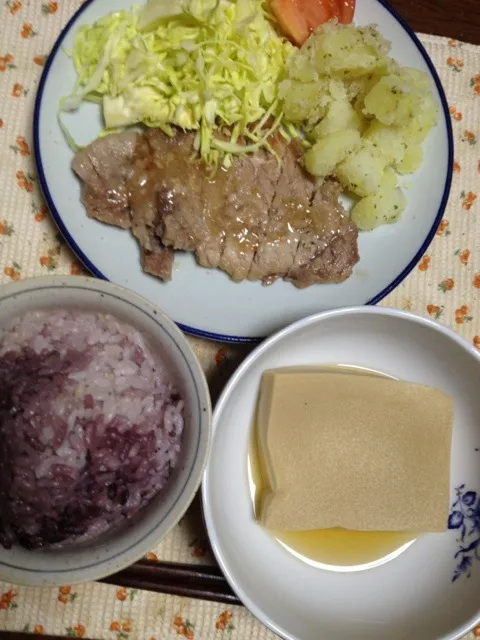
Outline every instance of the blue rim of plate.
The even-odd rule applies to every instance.
[[[435,83],[441,102],[446,125],[448,142],[448,163],[447,174],[443,193],[438,212],[431,228],[424,241],[410,262],[392,282],[379,293],[364,304],[375,305],[385,297],[401,283],[413,269],[432,241],[442,218],[448,201],[453,173],[453,131],[447,101],[443,87],[434,65],[419,39],[403,18],[384,0],[376,1],[385,8],[407,33],[424,59]],[[53,60],[61,47],[64,39],[81,14],[96,0],[86,0],[82,6],[77,10],[62,31],[47,59],[40,81],[35,101],[33,123],[34,155],[37,168],[39,181],[43,195],[54,220],[67,243],[86,268],[97,278],[108,281],[107,277],[92,263],[79,246],[69,232],[59,212],[56,207],[50,192],[44,171],[40,152],[39,135],[39,123],[43,94]],[[189,326],[175,321],[181,330],[193,336],[229,343],[248,343],[257,344],[266,338],[234,336],[215,333]]]

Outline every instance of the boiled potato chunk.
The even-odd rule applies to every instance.
[[[392,59],[388,57],[378,61],[378,64],[374,71],[365,76],[359,77],[361,78],[346,79],[348,95],[356,99],[357,104],[363,109],[364,107],[364,98],[383,76],[395,74],[400,69],[399,65]]]
[[[420,167],[423,161],[423,148],[419,145],[412,145],[407,147],[405,154],[401,162],[396,165],[396,170],[401,174],[407,174],[416,172]]]
[[[342,131],[354,130],[361,132],[364,127],[364,121],[358,113],[354,109],[346,97],[344,99],[331,101],[327,108],[325,117],[320,122],[313,130],[312,135],[314,139],[318,139],[326,135]]]
[[[298,122],[309,119],[313,112],[317,112],[319,117],[324,116],[326,105],[329,101],[325,99],[325,90],[319,83],[309,82],[311,83],[287,80],[280,85],[280,96],[284,98],[284,112],[287,119],[293,122]],[[323,85],[327,86],[326,81]]]
[[[376,68],[380,60],[389,51],[389,45],[378,32],[371,27],[361,28],[350,25],[345,26],[329,24],[327,23],[317,30],[310,44],[314,52],[315,67],[318,73],[325,74],[345,79],[359,77],[367,74]]]
[[[328,84],[328,90],[331,97],[333,101],[348,100],[347,90],[345,85],[342,81],[331,79]]]
[[[337,166],[336,175],[341,184],[354,193],[361,196],[366,196],[375,193],[381,186],[385,173],[387,162],[382,153],[372,144],[367,142],[357,151],[351,154]]]
[[[407,145],[400,129],[396,127],[390,127],[374,120],[365,133],[364,138],[369,140],[373,144],[381,151],[389,163],[397,164],[403,159]]]
[[[366,230],[396,220],[405,207],[405,198],[399,187],[399,176],[414,172],[421,166],[423,157],[422,143],[429,132],[436,124],[438,116],[438,100],[433,91],[431,79],[424,71],[402,66],[390,57],[390,45],[374,27],[358,27],[330,22],[320,26],[299,49],[292,52],[286,60],[286,79],[280,83],[279,95],[286,120],[302,130],[310,146],[303,157],[306,170],[318,177],[335,176],[344,188],[361,198],[352,210],[352,217],[361,229]]]
[[[329,134],[319,140],[305,153],[304,160],[307,171],[316,176],[323,177],[330,175],[334,172],[336,166],[346,158],[350,154],[360,147],[360,135],[358,131],[349,130],[349,131],[338,132]]]
[[[398,177],[395,171],[391,168],[387,168],[382,179],[381,187],[397,187],[398,185]]]
[[[370,83],[369,76],[365,76],[360,78],[349,81],[347,85],[347,93],[350,101],[357,99],[362,99],[362,110],[363,108],[363,99],[366,94],[371,89]]]
[[[436,124],[438,115],[438,110],[436,102],[431,94],[425,94],[422,98],[422,102],[421,106],[407,126],[406,128],[405,135],[410,141],[417,143],[422,143],[430,131]]]
[[[392,125],[407,126],[421,107],[422,96],[417,92],[412,91],[408,92],[398,75],[390,75],[381,78],[365,97],[364,102],[364,113],[368,116],[373,116],[386,125]]]
[[[360,29],[365,42],[375,53],[380,64],[382,64],[387,61],[391,61],[392,63],[396,64],[387,54],[389,53],[391,47],[390,42],[385,39],[374,26],[371,25],[364,28]]]
[[[429,92],[431,89],[431,83],[428,75],[424,72],[414,68],[408,67],[398,67],[396,72],[399,77],[411,87],[411,89],[415,89],[424,92]]]
[[[288,77],[303,82],[307,82],[318,81],[319,75],[312,61],[312,52],[310,44],[311,38],[301,49],[296,51],[294,55],[290,56],[287,60],[286,65]]]
[[[387,224],[395,222],[404,210],[406,206],[406,200],[404,195],[400,188],[390,187],[383,187],[374,194],[362,198],[353,208],[351,212],[351,218],[360,230],[365,231],[371,230],[383,224]]]

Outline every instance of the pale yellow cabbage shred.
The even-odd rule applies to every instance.
[[[151,127],[159,127],[169,135],[173,135],[175,125],[187,130],[197,130],[196,148],[207,163],[230,165],[232,155],[253,151],[268,144],[265,131],[285,125],[278,93],[279,84],[284,74],[285,62],[293,47],[277,35],[260,0],[157,0],[151,0],[145,6],[110,14],[91,25],[81,27],[76,35],[72,55],[78,78],[73,93],[62,102],[60,110],[75,110],[83,100],[101,100],[106,130],[122,128],[141,123]],[[219,131],[228,127],[230,140]],[[259,122],[264,122],[265,127],[252,127]]]

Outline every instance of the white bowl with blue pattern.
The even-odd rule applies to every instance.
[[[461,638],[480,621],[480,353],[449,329],[434,321],[396,310],[370,307],[358,307],[322,313],[300,321],[275,335],[260,345],[239,368],[227,386],[215,410],[212,448],[203,483],[203,499],[206,523],[215,554],[233,589],[251,612],[281,637],[290,640],[450,640]],[[283,366],[330,364],[335,363],[353,365],[383,372],[399,379],[434,386],[448,393],[454,399],[454,420],[451,459],[450,513],[445,532],[421,535],[399,555],[379,566],[350,572],[331,571],[309,565],[289,552],[254,519],[247,467],[255,409],[261,375],[264,370]]]

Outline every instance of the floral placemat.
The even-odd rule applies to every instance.
[[[32,154],[32,117],[35,94],[45,60],[62,27],[83,0],[0,0],[0,283],[49,273],[79,274],[83,269],[58,234],[40,194]],[[381,304],[408,310],[431,317],[451,327],[480,350],[480,199],[480,145],[476,142],[480,135],[480,47],[431,36],[420,36],[437,68],[447,92],[455,138],[455,161],[453,186],[448,207],[435,239],[410,276]],[[45,633],[112,640],[172,640],[177,637],[192,640],[272,640],[274,636],[242,608],[157,594],[94,583],[74,587],[66,585],[58,589],[31,589],[0,583],[0,629]],[[185,562],[208,563],[213,561],[202,525],[197,501],[177,527],[149,556],[152,561],[156,559]],[[215,398],[230,374],[248,351],[250,347],[238,347],[191,339],[191,343],[207,374]],[[480,627],[467,638],[480,637]]]

